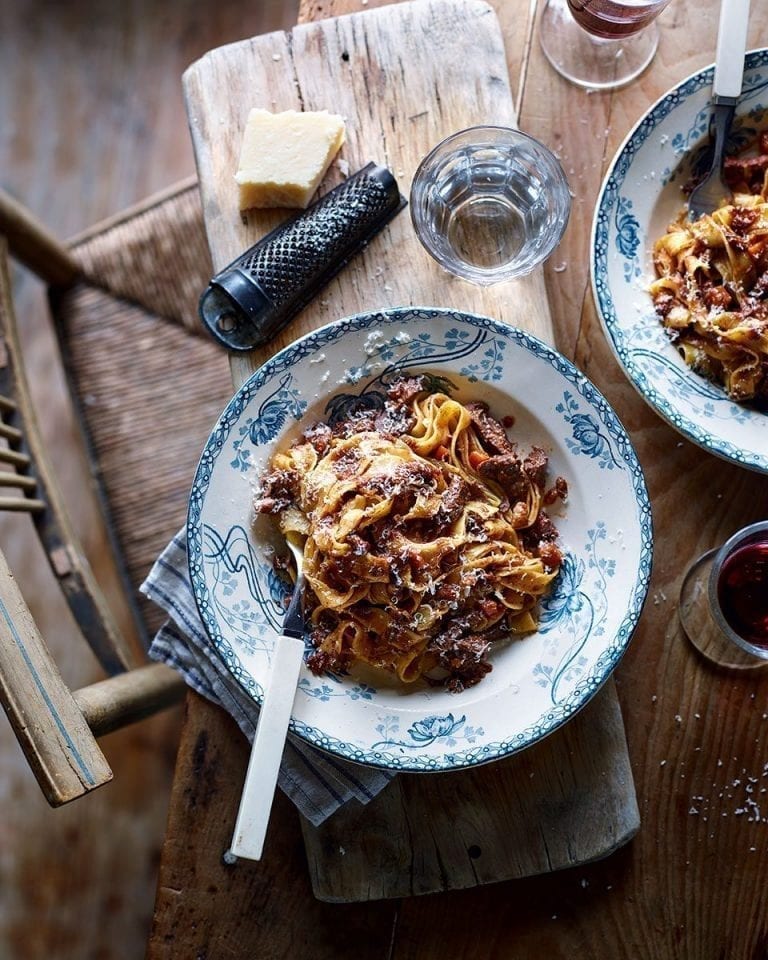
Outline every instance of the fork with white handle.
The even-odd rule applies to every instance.
[[[297,577],[292,598],[283,625],[283,634],[276,639],[271,665],[271,670],[260,711],[229,853],[234,856],[254,860],[261,859],[268,823],[305,648],[303,640],[304,628],[303,603],[304,586],[303,565],[303,550],[287,536],[287,542],[296,562]]]
[[[713,86],[713,120],[715,131],[714,153],[710,170],[707,176],[691,193],[688,204],[688,218],[694,220],[715,210],[723,201],[731,198],[732,192],[723,179],[722,173],[724,149],[735,111],[741,92],[749,14],[750,0],[722,0],[720,14]]]

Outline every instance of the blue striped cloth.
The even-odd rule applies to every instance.
[[[156,635],[148,652],[151,658],[168,664],[180,672],[190,687],[209,700],[223,707],[234,719],[249,741],[253,741],[258,715],[258,705],[240,688],[214,650],[199,618],[189,578],[186,545],[186,532],[183,528],[173,539],[158,559],[141,587],[141,592],[165,611],[169,618]],[[277,783],[307,819],[317,826],[352,799],[364,804],[375,797],[390,781],[394,774],[349,762],[318,751],[289,733]]]

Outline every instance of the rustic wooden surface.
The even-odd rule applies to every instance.
[[[203,6],[195,0],[133,0],[128,4],[105,4],[100,0],[0,0],[0,186],[30,209],[61,240],[196,172],[179,80],[185,68],[210,47],[294,24],[298,0],[265,0],[247,5],[231,0]],[[135,960],[145,950],[155,894],[157,867],[177,746],[180,711],[105,737],[101,744],[116,777],[111,784],[62,809],[50,810],[6,721],[0,722],[0,793],[4,814],[0,826],[0,956],[22,960],[82,960]],[[14,297],[43,434],[87,552],[104,587],[110,589],[87,467],[74,456],[75,432],[47,323],[47,303],[42,285],[20,268],[13,270]],[[27,515],[0,516],[0,544],[69,687],[76,689],[104,675],[78,634]]]
[[[165,853],[170,889],[161,890],[149,955],[167,958],[199,948],[210,958],[248,951],[262,956],[416,958],[502,957],[663,958],[750,960],[766,953],[768,842],[766,808],[768,677],[736,677],[711,670],[678,633],[675,599],[685,567],[693,556],[722,541],[739,526],[766,514],[766,480],[708,455],[682,439],[647,408],[617,367],[597,321],[589,289],[587,257],[592,212],[604,170],[631,125],[663,91],[714,58],[718,4],[675,0],[660,18],[661,46],[650,70],[626,89],[602,95],[576,89],[553,73],[536,44],[534,19],[521,32],[519,19],[535,15],[515,4],[495,3],[505,34],[511,76],[521,78],[518,94],[520,126],[558,150],[574,191],[574,214],[563,242],[545,271],[558,343],[604,391],[630,430],[648,479],[657,534],[655,564],[649,600],[635,638],[616,673],[643,822],[635,841],[604,861],[547,876],[425,898],[322,909],[307,897],[295,815],[282,804],[263,868],[230,883],[228,899],[206,909],[201,892],[206,869],[226,832],[217,816],[227,777],[239,784],[246,759],[243,748],[230,749],[231,722],[195,697],[189,701],[176,788],[175,810],[194,809],[204,835],[191,843],[172,836]],[[330,16],[360,9],[355,0],[329,0],[302,6],[304,18]],[[768,45],[768,12],[753,3],[749,46]],[[527,38],[519,49],[509,42],[522,34]]]
[[[406,196],[418,162],[444,137],[483,118],[492,123],[515,126],[516,114],[505,67],[504,41],[491,8],[479,1],[462,10],[432,2],[389,10],[371,17],[302,24],[289,33],[281,32],[212,51],[188,69],[183,80],[197,164],[208,238],[215,269],[220,269],[286,217],[284,211],[249,211],[241,218],[232,181],[248,111],[255,102],[273,109],[332,109],[348,118],[346,140],[339,155],[353,172],[372,160],[389,166]],[[375,306],[434,303],[509,319],[549,341],[553,336],[541,270],[514,284],[482,288],[448,276],[419,245],[406,210],[393,220],[382,237],[374,239],[315,300],[266,347],[231,359],[234,380],[239,384],[268,357],[310,329],[370,307],[373,294]],[[337,164],[333,164],[321,190],[343,180]]]
[[[213,264],[223,267],[273,225],[277,214],[252,211],[243,224],[232,185],[245,120],[251,105],[270,102],[274,110],[298,106],[319,110],[330,103],[348,119],[343,158],[354,171],[371,157],[391,167],[406,193],[420,159],[437,141],[481,119],[500,124],[515,124],[516,117],[508,82],[503,39],[493,10],[483,2],[432,0],[303,25],[212,51],[186,71],[184,83]],[[341,811],[319,828],[302,822],[314,892],[322,899],[343,902],[443,891],[558,869],[603,856],[634,835],[639,824],[620,711],[611,685],[589,713],[548,740],[542,750],[453,776],[401,776],[367,808]],[[510,320],[551,342],[553,334],[541,269],[518,282],[482,288],[450,278],[422,250],[407,215],[398,218],[282,333],[283,344],[331,319],[376,307],[413,303],[451,305]],[[236,383],[277,348],[275,343],[249,356],[231,358]],[[588,796],[602,815],[589,816]],[[188,825],[172,820],[168,828],[186,830]],[[273,63],[285,65],[276,77]],[[430,822],[429,831],[414,826]]]

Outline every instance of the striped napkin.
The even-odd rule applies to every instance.
[[[259,706],[240,688],[212,647],[198,614],[189,577],[186,544],[186,530],[182,529],[172,540],[157,560],[141,588],[141,592],[165,611],[169,618],[156,635],[148,652],[151,659],[167,663],[181,673],[188,685],[209,700],[223,707],[234,719],[250,742],[254,738]],[[352,799],[364,804],[374,798],[390,781],[394,775],[378,769],[352,763],[314,749],[289,733],[277,783],[309,821],[317,826]]]

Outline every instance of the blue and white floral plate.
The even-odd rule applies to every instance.
[[[768,472],[768,415],[732,402],[721,387],[692,372],[674,348],[655,314],[647,289],[653,278],[652,245],[686,203],[680,187],[706,163],[714,67],[690,75],[655,103],[635,126],[618,151],[604,180],[593,225],[591,269],[595,299],[608,339],[631,382],[655,410],[687,438],[715,454],[758,471]],[[732,138],[737,146],[768,125],[768,49],[747,53],[742,91]]]
[[[310,423],[362,395],[372,405],[383,398],[385,382],[399,371],[447,376],[460,400],[485,400],[498,417],[515,416],[514,436],[525,448],[536,442],[551,454],[551,478],[562,474],[568,481],[569,500],[553,512],[567,555],[553,591],[542,607],[539,632],[500,646],[492,655],[493,671],[476,686],[458,695],[424,685],[404,687],[388,679],[359,674],[317,676],[303,669],[290,728],[311,744],[351,760],[395,770],[438,771],[477,765],[522,750],[559,727],[592,697],[619,660],[637,623],[647,590],[653,552],[650,505],[641,469],[625,430],[602,395],[568,360],[529,334],[487,318],[439,309],[401,308],[346,318],[321,329],[287,347],[257,371],[230,401],[207,442],[193,483],[188,518],[190,572],[199,611],[215,648],[243,689],[260,703],[273,649],[285,612],[286,586],[273,572],[269,547],[278,542],[271,517],[254,518],[251,506],[254,483],[276,447],[286,444]]]

